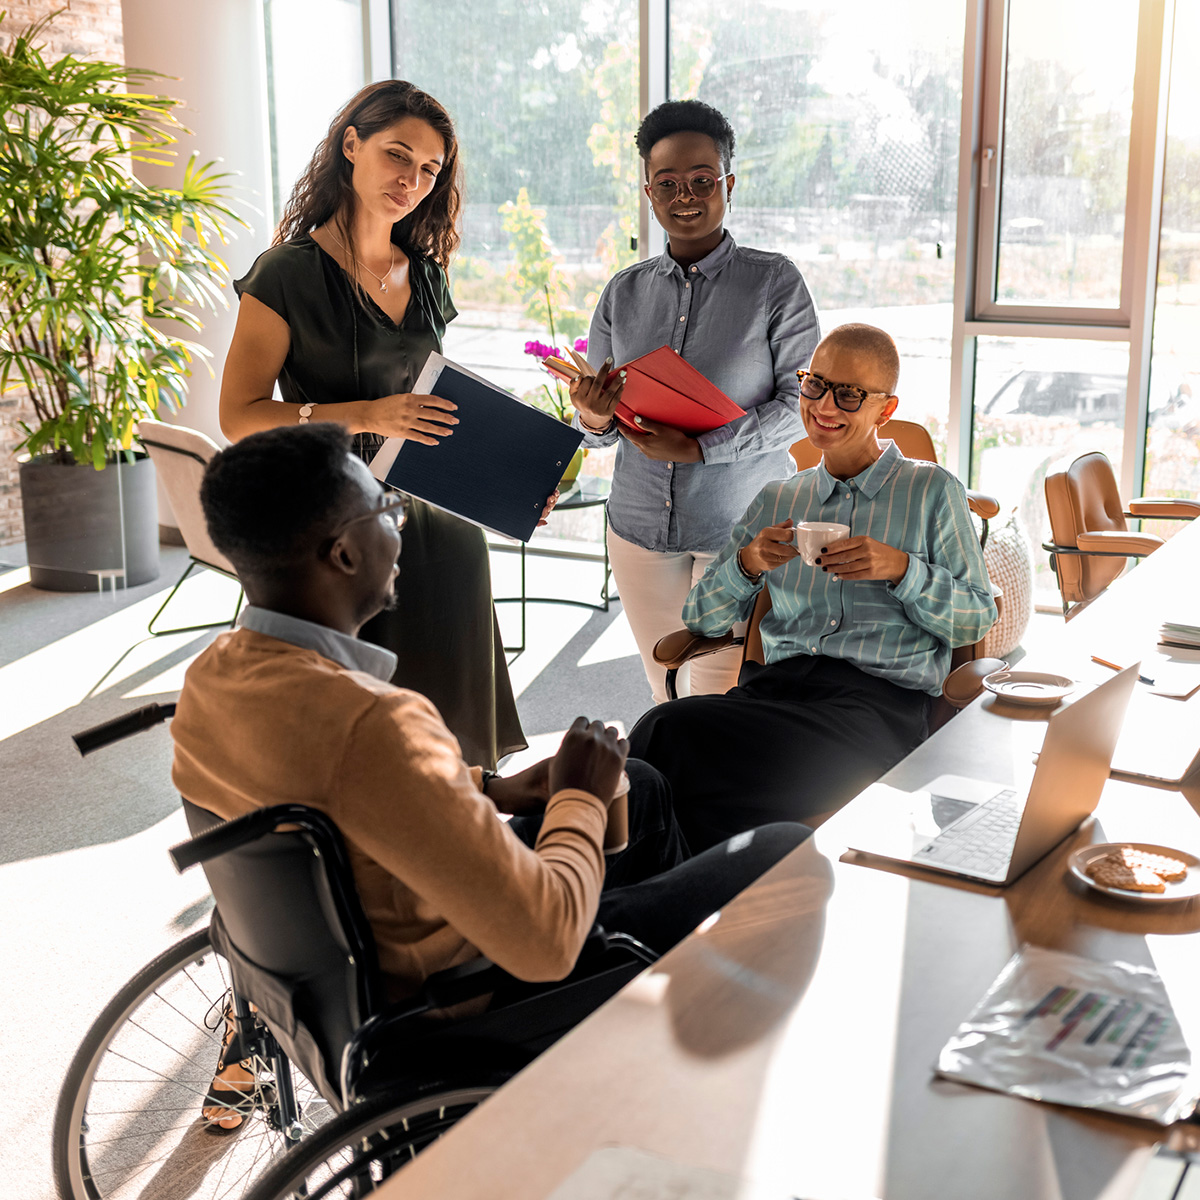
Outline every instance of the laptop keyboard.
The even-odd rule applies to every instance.
[[[913,854],[913,861],[923,861],[973,874],[993,876],[1006,874],[1024,808],[1023,793],[1007,788],[976,808]]]

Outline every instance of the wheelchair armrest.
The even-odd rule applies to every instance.
[[[984,520],[989,520],[997,516],[1000,510],[999,501],[991,495],[974,490],[968,489],[967,494],[968,503],[971,511]]]
[[[412,1003],[420,1006],[415,1011],[426,1011],[448,1008],[493,992],[502,984],[514,982],[515,977],[486,958],[477,958],[439,972],[427,978]]]
[[[743,644],[743,638],[734,636],[731,630],[715,638],[709,638],[686,629],[681,629],[660,639],[653,649],[653,658],[661,666],[677,670],[691,659],[723,650],[730,646]]]
[[[283,804],[260,809],[221,823],[204,833],[170,848],[169,854],[177,871],[181,873],[193,866],[245,845],[284,826],[300,827],[313,835],[326,852],[343,854],[340,835],[331,819],[319,811],[300,804]]]
[[[1144,556],[1151,553],[1163,544],[1162,539],[1154,535],[1134,533],[1117,530],[1086,531],[1079,533],[1076,538],[1077,549],[1085,553],[1096,551],[1108,554],[1125,554],[1129,556]]]
[[[1130,501],[1125,516],[1144,519],[1153,518],[1190,520],[1200,516],[1200,501],[1175,498],[1153,497],[1143,497]]]
[[[1009,665],[1006,661],[996,658],[980,658],[960,665],[947,676],[943,686],[943,695],[954,709],[962,709],[972,702],[983,690],[983,678],[993,672],[1006,669]]]

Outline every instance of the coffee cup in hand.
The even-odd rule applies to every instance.
[[[850,537],[850,527],[842,523],[802,522],[797,524],[794,530],[794,538],[797,550],[807,565],[814,566],[816,558],[820,556],[823,546]]]

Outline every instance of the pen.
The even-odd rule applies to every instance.
[[[1091,655],[1092,661],[1099,665],[1104,666],[1116,671],[1125,669],[1119,665],[1095,655]],[[1138,677],[1140,682],[1152,686],[1154,685],[1155,680],[1140,673]]]

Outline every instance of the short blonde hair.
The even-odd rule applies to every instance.
[[[823,340],[821,344],[833,344],[852,353],[868,358],[878,367],[885,381],[887,394],[895,394],[900,370],[900,357],[894,339],[882,329],[865,323],[848,323],[839,326],[830,331]]]

